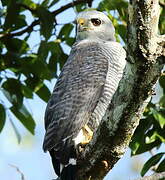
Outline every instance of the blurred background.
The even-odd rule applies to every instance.
[[[33,99],[27,97],[24,101],[24,105],[25,105],[35,121],[36,124],[35,129],[35,135],[32,135],[18,119],[10,112],[7,113],[5,124],[0,134],[0,180],[20,180],[23,175],[25,180],[50,180],[55,178],[50,158],[48,153],[44,153],[42,149],[42,145],[44,134],[44,114],[46,106],[46,102],[42,98],[35,94],[33,94]],[[131,157],[131,151],[128,147],[127,151],[123,157],[115,166],[110,173],[106,176],[105,180],[131,180],[136,179],[140,177],[140,172],[144,164],[155,152],[155,150],[141,154],[141,155]],[[109,10],[107,5],[108,1],[103,1],[104,3],[100,4],[101,0],[94,0],[91,8],[96,8],[99,6],[101,10],[106,11],[106,6],[108,14],[110,18],[114,15],[113,23],[118,25],[117,33],[121,35],[116,37],[119,41],[125,46],[124,40],[126,31],[125,17],[123,14],[123,18],[117,21],[119,15],[118,11]],[[71,23],[73,24],[73,22],[78,12],[78,8],[71,8],[56,16],[57,25],[54,34],[50,37],[49,41],[54,41],[57,37],[55,34],[59,34],[64,24]],[[44,40],[39,31],[39,26],[36,26],[27,41],[29,46],[29,51],[33,51],[33,53],[38,53],[40,47],[40,43]],[[51,11],[54,11],[64,5],[72,1],[68,0],[57,0],[52,7],[48,9]],[[163,95],[163,90],[161,86],[157,84],[156,91],[156,95],[152,101],[154,104],[158,102]],[[1,90],[0,95],[0,101],[3,105],[5,104],[6,109],[10,108],[12,104],[4,95],[4,94]],[[33,21],[34,17],[27,9],[21,13],[25,16],[26,21],[28,25]],[[48,80],[44,80],[44,84],[48,87],[51,93],[56,81],[55,77]],[[66,43],[60,43],[64,53],[68,55],[70,51],[70,46]],[[15,78],[15,74],[9,70],[6,71],[8,78]],[[58,64],[55,71],[54,77],[58,76],[60,72],[60,64]],[[0,1],[0,6],[1,12],[5,13],[7,10],[3,5]],[[74,41],[75,31],[75,27],[69,35]],[[164,146],[161,146],[156,153],[164,151]],[[43,1],[39,0],[32,1],[38,4],[42,4]],[[116,2],[121,3],[121,7],[123,2],[124,2],[124,8],[127,1],[117,1]],[[20,36],[20,39],[24,39],[25,35],[24,34]],[[112,6],[117,6],[117,4],[113,4],[116,1],[113,1]],[[2,17],[1,24],[3,24],[4,20]],[[1,52],[6,54],[6,49]],[[23,82],[26,77],[21,77]],[[2,71],[1,75],[1,79],[4,75]],[[151,170],[147,173],[150,174]]]

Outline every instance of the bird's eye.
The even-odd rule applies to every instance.
[[[99,26],[101,24],[101,20],[97,18],[92,18],[91,21],[94,26]]]

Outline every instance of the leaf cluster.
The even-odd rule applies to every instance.
[[[2,6],[0,9],[0,86],[1,90],[0,111],[0,132],[3,128],[7,117],[11,119],[11,114],[15,116],[24,126],[29,131],[34,135],[35,127],[35,121],[25,103],[27,99],[33,99],[35,93],[39,97],[44,101],[47,102],[51,94],[46,82],[46,80],[50,82],[53,78],[57,78],[58,70],[62,68],[68,56],[64,51],[62,47],[64,43],[70,47],[73,43],[75,38],[71,34],[74,27],[72,23],[63,25],[57,34],[55,29],[59,26],[56,22],[56,18],[50,10],[53,7],[55,7],[59,0],[46,0],[39,3],[31,0],[21,0],[17,1],[13,0],[2,0]],[[36,41],[33,35],[40,37],[40,40]],[[16,129],[13,120],[12,124],[14,129]],[[84,4],[78,7],[82,7],[86,8]]]
[[[140,121],[139,125],[137,128],[130,144],[130,147],[132,151],[132,155],[137,155],[148,151],[152,152],[154,148],[155,149],[158,150],[165,142],[165,76],[163,73],[159,80],[160,88],[163,92],[161,96],[158,96],[157,101],[158,102],[154,103],[153,104],[152,99],[146,108],[144,114],[143,112],[143,117]],[[165,159],[164,152],[160,153],[158,153],[153,156],[145,163],[141,172],[141,175],[144,176],[146,172],[150,169],[151,169],[157,172],[161,172],[165,171]]]

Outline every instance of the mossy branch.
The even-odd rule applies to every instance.
[[[86,148],[84,152],[80,155],[78,173],[79,180],[101,180],[113,167],[118,160],[123,156],[137,126],[144,110],[152,94],[152,89],[159,77],[163,66],[164,44],[164,37],[157,34],[158,30],[159,12],[159,5],[158,0],[140,1],[132,0],[129,5],[128,46],[128,53],[127,57],[128,61],[126,66],[124,75],[108,109],[97,131],[96,131],[92,140]]]

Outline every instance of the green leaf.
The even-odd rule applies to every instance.
[[[128,1],[124,0],[105,0],[101,1],[98,7],[99,10],[102,11],[106,11],[111,13],[117,21],[121,23],[121,22],[126,26],[128,19],[127,21],[128,11]]]
[[[136,142],[131,142],[129,146],[130,146],[131,150],[131,156],[136,155],[139,148],[140,144],[137,140]]]
[[[46,41],[41,41],[40,46],[38,50],[38,59],[43,60],[41,61],[46,61],[46,59],[48,55],[49,49],[48,50],[48,45]]]
[[[5,124],[6,118],[6,112],[4,107],[1,103],[0,105],[0,132],[1,132]]]
[[[69,56],[64,53],[62,48],[58,42],[54,42],[52,41],[48,43],[48,47],[51,52],[51,55],[52,53],[53,57],[57,57],[53,60],[60,64],[60,70],[62,68],[68,57]]]
[[[51,52],[53,54],[57,56],[59,55],[60,56],[62,52],[63,54],[63,51],[58,41],[51,41],[47,43],[47,47]]]
[[[25,15],[19,15],[15,22],[15,26],[14,26],[13,30],[16,30],[24,27],[28,25],[27,24],[25,20],[26,16],[25,18]]]
[[[165,153],[159,153],[155,155],[150,158],[144,165],[141,171],[141,176],[144,176],[147,171],[153,166],[157,164],[161,159]]]
[[[76,11],[79,12],[83,11],[87,9],[87,4],[79,4],[75,6]]]
[[[26,128],[28,130],[34,135],[35,123],[35,122],[32,117],[31,115],[24,105],[23,105],[19,108],[18,108],[14,106],[13,106],[10,108],[11,112],[15,115]]]
[[[165,75],[162,75],[159,80],[159,83],[162,88],[163,88],[164,93],[165,95]]]
[[[16,23],[18,15],[19,15],[20,10],[20,6],[17,5],[17,1],[13,0],[10,0],[7,7],[7,15],[5,19],[4,28],[4,30],[11,31],[11,30]]]
[[[31,89],[24,85],[22,85],[21,88],[22,94],[27,98],[31,98],[32,100],[33,96],[33,93]]]
[[[17,80],[13,78],[10,78],[8,79],[3,83],[2,88],[3,88],[2,90],[4,94],[9,101],[16,106],[22,106],[23,98],[23,96],[21,92],[21,83]]]
[[[157,130],[155,130],[151,137],[147,136],[146,136],[145,140],[146,144],[149,144],[154,142],[158,139],[159,139],[163,142],[165,143],[165,139],[160,135],[159,136],[158,132],[155,131]]]
[[[36,5],[32,0],[21,0],[22,2],[20,3],[22,3],[30,7],[30,8],[35,9],[37,7],[37,3]]]
[[[41,34],[46,38],[44,39],[48,40],[52,34],[52,29],[53,31],[55,19],[52,13],[50,12],[45,8],[40,6],[41,7],[39,7],[36,9],[37,15],[39,18],[41,22]]]
[[[47,7],[50,1],[51,0],[44,0],[41,4],[41,6],[46,7]]]
[[[41,4],[41,6],[48,8],[52,7],[52,6],[58,2],[60,0],[52,0],[54,1],[50,0],[44,0]],[[51,3],[51,1],[52,1],[52,2]]]
[[[153,113],[154,118],[158,121],[161,128],[163,129],[163,128],[165,124],[165,115],[162,114],[155,110],[156,109],[151,108],[151,112]]]
[[[51,7],[59,1],[60,0],[54,0],[50,3],[49,8]]]
[[[1,90],[6,98],[8,99],[8,101],[12,103],[13,100],[12,97],[9,92],[4,89],[1,89]]]
[[[21,136],[17,128],[11,118],[9,118],[10,121],[15,134],[18,141],[19,144],[21,141]]]
[[[147,144],[145,143],[145,139],[141,142],[135,142],[140,144],[139,145],[135,152],[134,153],[134,154],[133,153],[133,151],[131,155],[134,155],[142,154],[143,153],[151,150],[155,147],[156,147],[160,146],[162,142],[158,139],[157,139],[153,142],[149,144]]]
[[[27,52],[28,49],[29,51],[29,47],[26,41],[18,39],[19,38],[13,38],[11,39],[9,38],[4,40],[5,45],[9,52],[10,51],[14,53],[18,53],[22,54]]]
[[[127,11],[128,3],[128,2],[124,0],[104,0],[102,1],[101,1],[98,7],[98,8],[100,11],[104,11],[105,9],[112,10],[121,9],[126,8]]]
[[[51,94],[49,90],[46,86],[46,85],[43,84],[36,92],[36,93],[40,98],[46,102],[48,102],[49,99]]]
[[[163,95],[160,100],[159,102],[160,106],[161,107],[165,108],[165,95]]]
[[[75,41],[75,38],[69,37],[66,39],[66,44],[70,46],[72,46]]]
[[[126,42],[126,26],[122,25],[118,25],[117,28],[118,32],[123,40],[124,41]]]
[[[74,27],[72,24],[65,24],[60,31],[59,36],[58,34],[58,39],[62,39],[66,40],[69,36]]]
[[[27,58],[22,58],[20,63],[21,65],[22,74],[23,72],[28,78],[28,79],[30,78],[37,79],[37,81],[39,81],[45,79],[49,80],[53,77],[52,73],[49,69],[47,63],[42,60],[42,59],[38,57],[39,58],[35,57],[34,58],[28,57],[29,58],[25,57]],[[29,84],[28,87],[30,87],[34,84]]]
[[[39,77],[42,79],[46,79],[49,80],[53,77],[51,72],[50,72],[46,63],[38,59],[37,58],[37,62],[36,60],[34,64],[33,63],[34,69],[34,73]]]
[[[165,34],[165,18],[164,13],[165,15],[165,10],[164,6],[161,6],[160,11],[159,25],[159,28],[160,34]],[[162,2],[161,4],[164,4],[164,0],[160,0],[159,3]]]
[[[135,131],[134,135],[132,138],[132,142],[131,140],[129,147],[130,145],[131,151],[132,149],[131,155],[135,155],[143,153],[161,145],[164,140],[164,134],[163,129],[161,129],[157,121],[156,122],[152,114],[148,112],[146,115],[147,116],[145,119],[141,119],[139,125]],[[150,106],[152,105],[150,102]],[[148,109],[150,109],[149,107]]]
[[[9,4],[10,0],[1,0],[3,6],[7,6]]]
[[[35,57],[26,57],[20,58],[20,61],[19,61],[21,68],[21,72],[26,76],[29,78],[30,74],[34,74],[36,69],[35,65],[34,67],[35,61],[37,61],[37,56],[33,56]]]
[[[35,91],[35,89],[39,86],[40,86],[41,83],[42,85],[42,80],[38,78],[40,77],[35,76],[34,77],[30,77],[25,80],[26,85],[33,91]]]
[[[165,170],[165,159],[163,159],[160,163],[157,169],[156,168],[156,172],[164,172]]]
[[[1,54],[4,47],[4,45],[0,40],[0,54]],[[1,56],[1,58],[2,58],[2,57]]]
[[[57,64],[56,55],[52,54],[49,59],[48,67],[53,73],[56,78],[57,75]]]
[[[152,116],[148,116],[148,118],[142,119],[140,121],[139,125],[136,130],[133,137],[132,138],[132,142],[131,140],[129,147],[130,145],[131,151],[132,149],[131,155],[134,155],[142,153],[143,150],[145,152],[146,149],[148,149],[148,147],[144,148],[145,144],[145,133],[152,125]]]
[[[68,57],[68,55],[64,53],[63,52],[60,56],[58,61],[60,65],[60,69],[62,69]]]

